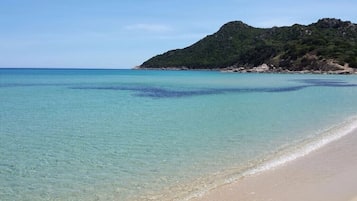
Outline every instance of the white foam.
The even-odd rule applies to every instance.
[[[302,157],[327,145],[351,133],[357,128],[357,116],[348,119],[342,123],[334,126],[324,131],[320,132],[318,136],[306,140],[296,145],[291,148],[281,150],[274,154],[270,160],[268,159],[259,164],[255,167],[248,168],[248,170],[241,172],[231,173],[228,179],[224,179],[223,183],[215,183],[208,185],[201,189],[196,191],[191,192],[190,194],[183,198],[173,200],[185,201],[189,201],[193,199],[198,198],[203,196],[210,191],[224,184],[227,184],[235,182],[245,176],[253,175],[259,173],[275,168]]]
[[[326,131],[322,132],[320,136],[311,141],[302,143],[302,144],[296,146],[293,151],[289,151],[273,159],[262,164],[255,168],[249,170],[243,173],[242,176],[246,176],[256,174],[268,170],[272,169],[292,161],[304,156],[327,145],[328,144],[341,138],[347,135],[357,128],[357,117],[353,117],[338,125],[326,130]]]

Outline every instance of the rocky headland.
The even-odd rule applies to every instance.
[[[226,72],[257,73],[307,73],[352,74],[357,73],[357,25],[351,22],[330,18],[325,18],[309,25],[302,25],[296,24],[291,26],[267,28],[256,28],[239,21],[230,22],[222,26],[216,33],[209,35],[190,46],[182,49],[171,50],[165,53],[153,57],[135,69],[155,69],[178,70],[218,70]]]

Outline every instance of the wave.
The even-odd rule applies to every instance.
[[[333,126],[321,132],[317,135],[288,146],[277,151],[262,159],[255,161],[251,166],[243,168],[237,168],[235,171],[231,170],[225,173],[220,175],[220,177],[216,177],[217,182],[210,182],[210,185],[204,185],[204,187],[194,192],[182,199],[176,199],[179,200],[183,200],[188,201],[197,198],[201,197],[208,192],[221,186],[224,185],[237,182],[244,177],[254,175],[279,167],[311,153],[333,142],[338,140],[347,135],[352,133],[353,131],[357,129],[357,116],[354,116],[347,119],[343,122],[339,124]],[[220,179],[222,175],[225,179]]]
[[[318,135],[310,139],[306,139],[296,145],[292,146],[292,148],[282,150],[277,152],[274,156],[272,160],[265,161],[264,163],[259,165],[253,169],[247,171],[242,175],[246,176],[256,174],[268,170],[272,169],[285,164],[292,161],[307,155],[312,152],[317,150],[349,134],[357,128],[357,116],[348,119],[342,123],[334,126],[322,132]]]

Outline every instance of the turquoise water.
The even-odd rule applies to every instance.
[[[297,143],[304,139],[318,136],[322,131],[357,115],[357,76],[264,74],[235,74],[200,71],[146,71],[124,70],[70,70],[0,69],[0,200],[8,201],[26,200],[170,200],[189,196],[220,180],[224,180],[245,170],[251,168],[264,158],[272,157],[272,153]]]

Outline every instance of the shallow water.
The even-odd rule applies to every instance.
[[[0,69],[0,194],[1,200],[108,200],[161,199],[161,195],[169,192],[181,196],[181,192],[194,191],[205,182],[212,183],[218,175],[229,172],[235,175],[243,168],[253,166],[257,159],[268,157],[279,149],[318,135],[332,125],[338,124],[355,115],[357,110],[357,76],[315,75],[250,74],[235,74],[199,71],[146,71],[124,70],[70,70]]]

